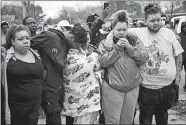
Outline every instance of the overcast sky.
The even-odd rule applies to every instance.
[[[61,9],[62,9],[63,6],[69,6],[77,8],[77,6],[79,7],[92,6],[96,6],[100,5],[100,2],[98,1],[35,1],[35,4],[38,5],[42,6],[44,13],[48,16],[46,17],[52,16],[50,17],[55,17],[59,11]]]
[[[77,8],[77,6],[81,7],[92,6],[97,6],[101,4],[101,2],[97,0],[98,1],[94,0],[96,1],[69,1],[65,0],[67,1],[37,1],[33,2],[37,5],[40,5],[42,8],[44,12],[44,14],[48,15],[45,17],[47,18],[49,17],[53,17],[57,16],[58,13],[63,6],[69,6]],[[17,4],[21,6],[21,2],[19,1],[20,2],[16,1],[2,1],[2,4]],[[168,3],[169,3],[168,1],[164,2],[166,1],[162,2],[161,3],[162,10],[163,8],[164,10],[163,6],[164,6]],[[102,3],[104,2],[103,0]]]
[[[34,1],[35,5],[40,5],[42,8],[44,12],[45,15],[46,13],[47,17],[45,18],[51,17],[55,17],[60,10],[61,10],[63,6],[68,6],[77,8],[77,6],[80,7],[93,6],[97,6],[101,4],[100,1],[96,0],[98,1],[94,0],[96,1],[69,1],[65,0],[67,1]],[[21,2],[19,1],[5,1],[3,0],[2,3],[2,5],[6,4],[10,4],[19,5],[21,6]]]

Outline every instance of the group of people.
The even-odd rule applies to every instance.
[[[79,24],[74,25],[74,27],[68,29],[59,24],[56,28],[46,30],[38,34],[36,32],[37,27],[36,22],[33,18],[29,16],[24,19],[22,24],[17,25],[13,24],[9,26],[6,35],[6,40],[1,47],[2,80],[1,80],[3,100],[2,124],[21,125],[37,125],[39,112],[41,106],[46,116],[46,125],[61,125],[61,116],[66,116],[66,124],[99,124],[100,118],[104,119],[104,124],[134,124],[134,120],[136,109],[138,103],[140,112],[139,121],[141,125],[152,124],[152,119],[155,114],[156,125],[168,124],[168,110],[175,105],[176,96],[178,92],[178,87],[181,79],[182,61],[184,62],[185,35],[186,29],[185,22],[182,27],[181,44],[177,39],[176,34],[162,25],[161,15],[161,11],[159,7],[153,4],[149,4],[144,7],[146,23],[147,26],[142,28],[129,28],[128,15],[125,10],[120,10],[113,14],[111,18],[104,22],[97,14],[93,14],[88,17],[86,21],[88,25],[86,27]]]

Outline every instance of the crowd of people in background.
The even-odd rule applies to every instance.
[[[156,125],[168,125],[168,110],[177,104],[179,95],[179,86],[181,79],[181,73],[183,66],[186,72],[186,21],[181,24],[181,33],[177,33],[168,17],[162,13],[160,8],[153,4],[147,4],[144,9],[146,22],[135,19],[130,23],[128,13],[124,10],[119,10],[110,17],[108,17],[108,7],[103,11],[103,15],[91,14],[86,19],[86,25],[78,23],[72,25],[66,20],[60,21],[56,26],[52,27],[45,23],[43,27],[39,27],[33,17],[28,16],[23,19],[23,24],[10,24],[4,21],[1,24],[1,67],[2,113],[1,124],[5,125],[9,124],[14,125],[37,125],[39,116],[43,111],[46,116],[46,125],[59,125],[63,124],[61,118],[65,116],[67,125],[80,124],[135,124],[134,120],[137,108],[138,106],[140,112],[139,121],[140,125],[148,125],[152,124],[152,119],[155,114]],[[186,92],[186,83],[183,88]]]

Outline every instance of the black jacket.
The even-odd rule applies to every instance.
[[[47,72],[45,76],[44,83],[45,86],[51,87],[54,89],[58,89],[62,86],[64,82],[63,75],[63,70],[66,58],[67,52],[70,47],[63,33],[59,31],[54,29],[50,29],[49,31],[45,31],[36,36],[31,39],[31,48],[38,50],[39,53],[42,59],[42,62]]]
[[[182,22],[181,27],[181,31],[178,35],[180,36],[181,40],[181,45],[184,50],[183,55],[183,59],[186,60],[186,32],[183,31],[183,27],[186,27],[186,22]]]
[[[100,34],[99,29],[101,29],[103,23],[104,25],[104,23],[100,18],[97,23],[94,27],[90,29],[91,31],[90,36],[91,42],[90,43],[95,46],[97,47],[99,43],[98,33],[99,35],[99,32]]]

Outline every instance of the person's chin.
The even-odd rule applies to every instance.
[[[156,33],[160,30],[161,27],[153,29],[151,29],[149,28],[150,31]]]
[[[31,48],[29,47],[24,47],[24,50],[22,51],[26,52]]]
[[[30,29],[32,30],[30,31],[35,33],[37,30],[38,29]]]

